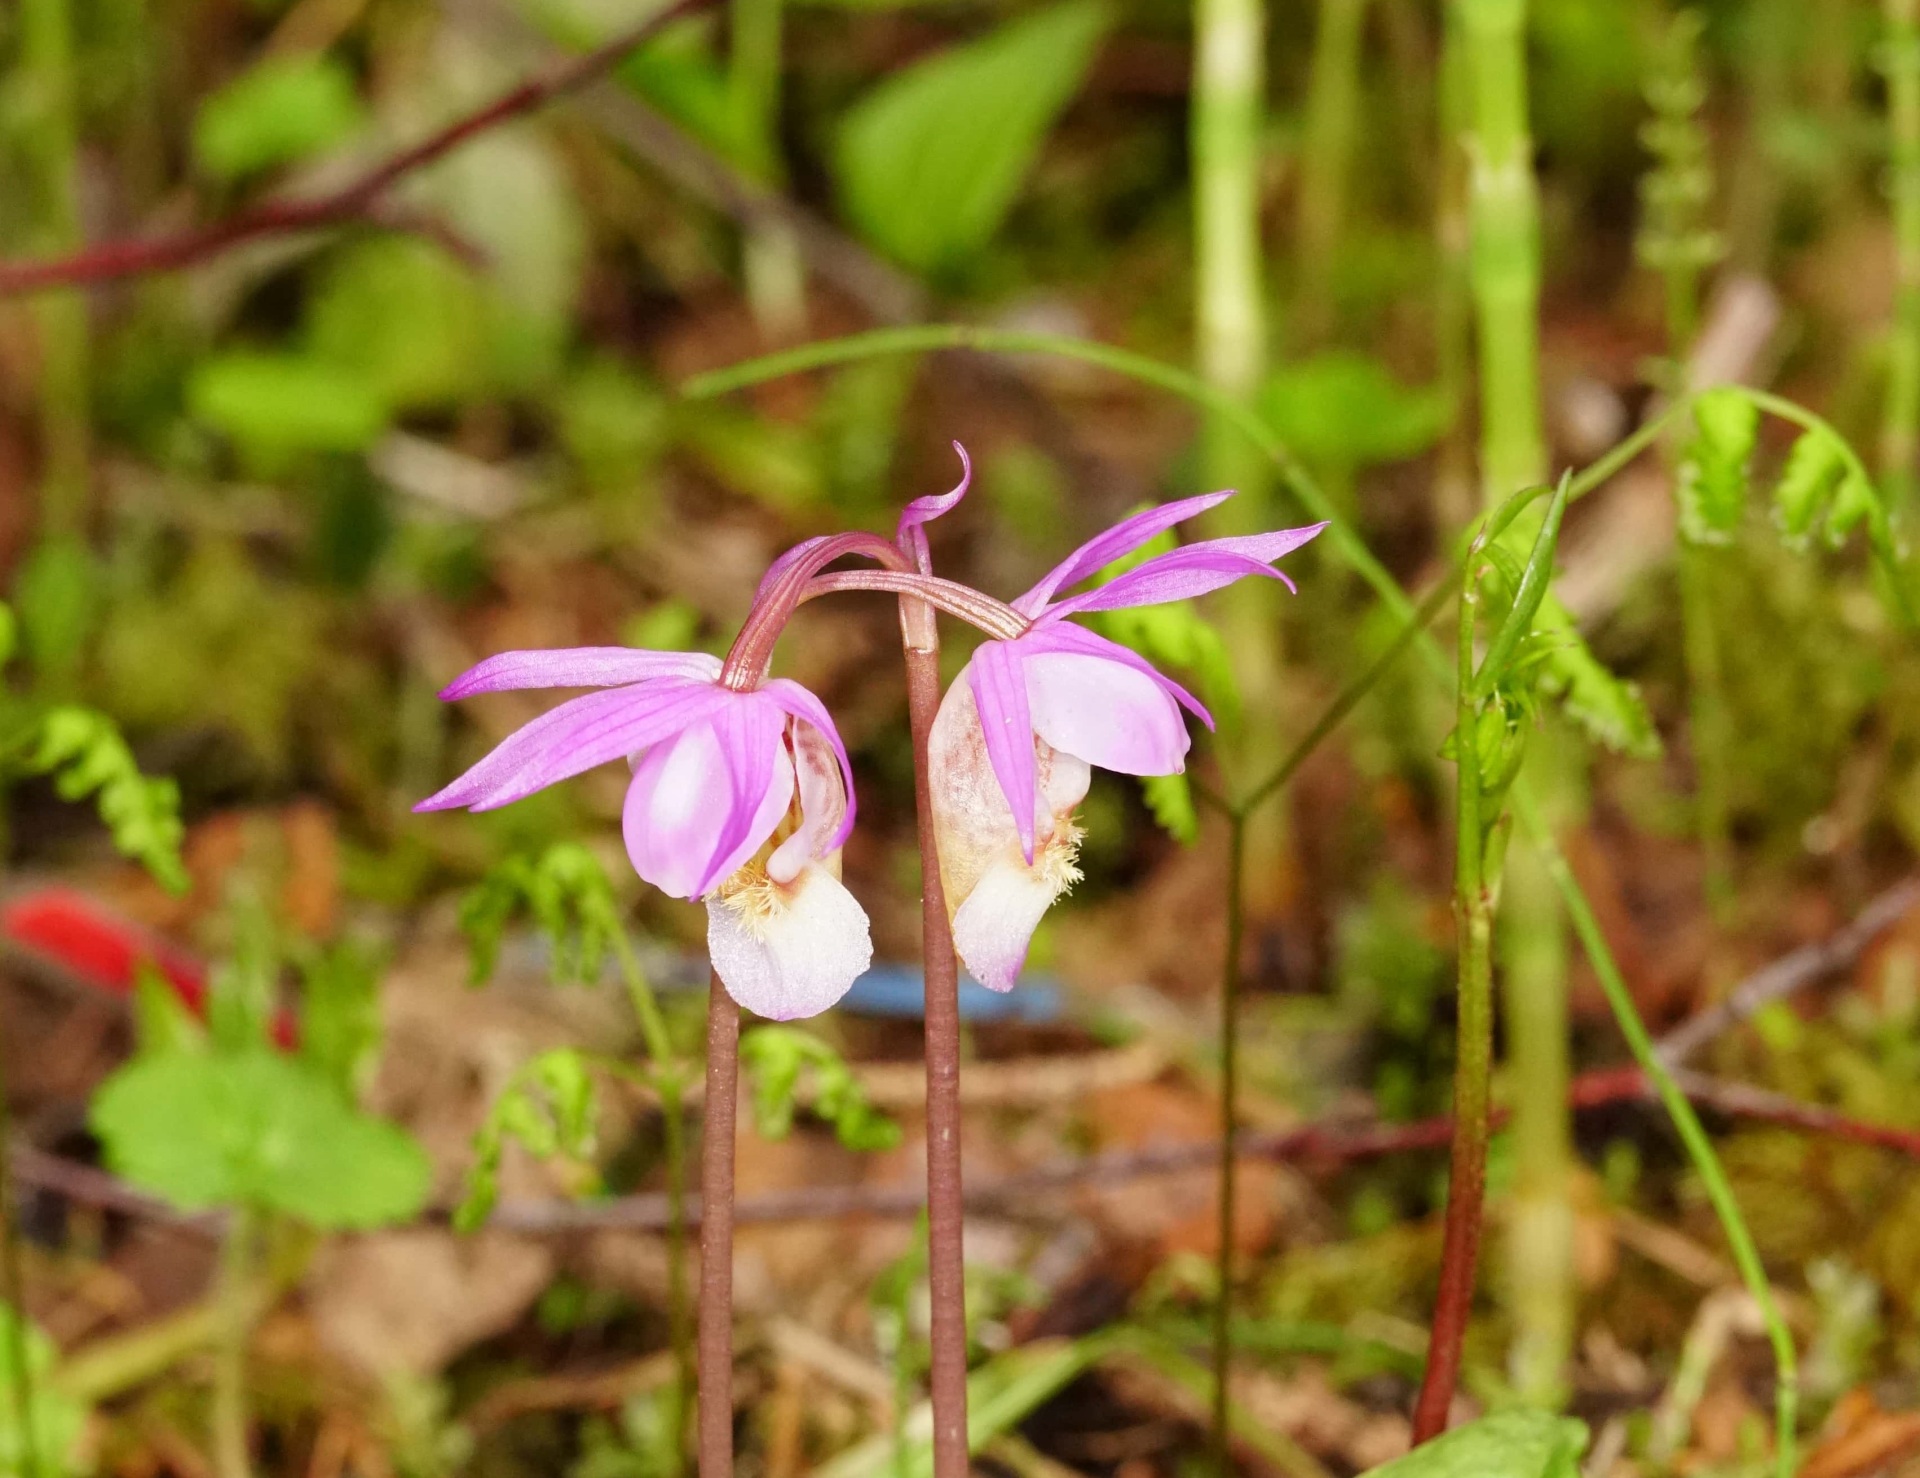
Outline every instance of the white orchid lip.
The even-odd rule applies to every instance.
[[[709,955],[713,966],[735,1002],[769,1020],[784,1021],[816,1015],[834,1005],[871,965],[872,949],[867,916],[837,876],[837,853],[828,864],[811,860],[786,881],[776,880],[762,863],[748,864],[707,898]]]

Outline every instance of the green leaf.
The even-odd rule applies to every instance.
[[[1547,636],[1541,647],[1540,688],[1550,696],[1557,698],[1563,711],[1591,740],[1617,752],[1637,758],[1657,758],[1663,746],[1637,686],[1614,675],[1595,656],[1558,600],[1550,597],[1540,610],[1536,623]]]
[[[472,966],[471,983],[482,984],[493,974],[507,926],[521,912],[528,913],[549,944],[551,977],[556,984],[589,983],[598,978],[621,929],[618,904],[603,867],[588,849],[575,843],[557,843],[536,858],[510,857],[488,872],[462,900],[458,922],[468,941]]]
[[[850,1066],[827,1042],[809,1032],[789,1026],[760,1025],[742,1037],[739,1052],[741,1066],[751,1084],[754,1115],[759,1132],[768,1139],[782,1139],[792,1130],[803,1074],[810,1073],[814,1084],[813,1112],[832,1125],[841,1143],[849,1149],[867,1151],[891,1148],[900,1141],[900,1126],[871,1105]]]
[[[434,243],[413,237],[389,236],[358,241],[330,255],[311,296],[302,339],[312,362],[337,378],[353,383],[362,402],[399,411],[432,409],[460,403],[484,393],[497,380],[497,307],[481,281]]]
[[[474,1141],[475,1158],[467,1173],[463,1197],[452,1218],[457,1229],[469,1233],[482,1225],[497,1202],[500,1165],[508,1142],[517,1143],[539,1160],[563,1158],[582,1164],[588,1163],[596,1147],[597,1093],[586,1059],[574,1049],[560,1048],[543,1053],[522,1065],[493,1104]]]
[[[1681,531],[1688,540],[1698,543],[1725,543],[1736,527],[1745,504],[1749,485],[1748,465],[1756,446],[1760,413],[1753,401],[1736,386],[1704,391],[1693,404],[1696,434],[1683,459],[1677,483]]]
[[[1525,567],[1515,577],[1503,574],[1513,591],[1512,604],[1491,642],[1473,685],[1475,699],[1484,699],[1496,685],[1505,680],[1521,646],[1535,632],[1536,617],[1545,599],[1551,582],[1559,532],[1571,490],[1571,475],[1563,475],[1541,522]]]
[[[92,798],[119,851],[144,865],[163,886],[176,893],[185,891],[189,881],[179,852],[185,829],[180,819],[178,788],[171,779],[144,777],[126,743],[111,720],[95,710],[64,705],[50,710],[42,719],[38,741],[26,764],[31,772],[53,775],[57,793],[68,802]]]
[[[1013,205],[1051,126],[1077,91],[1109,18],[1099,0],[1073,0],[1010,22],[989,36],[910,66],[882,82],[854,107],[842,126],[834,159],[841,200],[850,219],[872,242],[910,268],[926,272],[950,270],[992,238]]]
[[[1175,839],[1184,845],[1192,845],[1198,837],[1198,818],[1189,781],[1184,773],[1140,777],[1142,796],[1155,821]]]
[[[1259,407],[1265,420],[1293,450],[1310,463],[1350,469],[1411,458],[1432,447],[1451,419],[1448,401],[1438,389],[1405,387],[1374,357],[1354,351],[1333,351],[1290,363],[1270,376],[1261,393]]]
[[[53,1341],[37,1326],[25,1320],[10,1304],[0,1303],[0,1475],[28,1474],[27,1453],[33,1454],[40,1478],[53,1478],[82,1471],[75,1454],[86,1423],[87,1407],[62,1390],[53,1377],[57,1354]],[[21,1385],[16,1359],[23,1351],[27,1384],[31,1390],[27,1430],[23,1432],[14,1395]],[[31,1444],[22,1440],[31,1431]]]
[[[353,941],[347,940],[328,948],[309,948],[298,961],[302,977],[300,1051],[302,1058],[328,1078],[340,1091],[351,1096],[363,1087],[378,1055],[383,1036],[378,991],[380,977],[373,959]]]
[[[17,647],[17,624],[12,609],[4,603],[0,601],[0,667],[4,667],[12,659]]]
[[[138,1059],[114,1075],[95,1096],[89,1119],[115,1172],[186,1211],[239,1204],[276,1212],[321,1229],[370,1228],[403,1220],[418,1212],[429,1190],[432,1169],[418,1144],[398,1127],[358,1111],[312,1066],[262,1048],[227,1056],[173,1055]]]
[[[1774,492],[1775,518],[1785,541],[1800,546],[1810,537],[1824,507],[1849,472],[1845,449],[1838,437],[1824,428],[1812,428],[1799,437],[1790,450]]]
[[[269,59],[204,99],[193,129],[193,152],[200,169],[214,178],[227,180],[312,156],[358,131],[364,119],[351,74],[339,61],[320,53]]]
[[[37,667],[49,673],[71,673],[79,660],[98,608],[101,582],[99,567],[88,545],[76,536],[52,535],[36,544],[18,575],[14,592],[24,649]]]
[[[291,456],[302,452],[357,452],[369,447],[387,426],[388,408],[377,387],[364,377],[315,357],[234,350],[211,357],[196,368],[186,390],[189,409],[197,420],[228,437],[253,463],[266,471],[278,471]]]
[[[142,1057],[192,1054],[206,1050],[208,1039],[206,1028],[167,979],[151,966],[143,963],[137,973],[133,1002],[137,1052]]]
[[[1399,1459],[1369,1471],[1363,1478],[1574,1478],[1589,1435],[1583,1422],[1534,1411],[1516,1411],[1498,1414],[1454,1429]]]

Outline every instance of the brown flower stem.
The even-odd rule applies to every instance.
[[[698,1323],[698,1449],[700,1478],[731,1478],[733,1467],[733,1426],[732,1271],[735,1132],[738,1079],[739,1010],[715,973],[711,980],[707,1038],[706,1088],[702,1137],[701,1250]]]
[[[923,964],[925,979],[925,1029],[931,1372],[934,1478],[966,1478],[969,1466],[967,1422],[967,1335],[963,1251],[963,1186],[961,1157],[960,1030],[957,963],[933,830],[929,741],[941,697],[938,645],[933,608],[920,599],[902,597],[901,615],[913,749],[922,874]]]

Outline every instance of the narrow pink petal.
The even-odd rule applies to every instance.
[[[817,730],[830,746],[839,764],[845,795],[844,813],[823,843],[822,851],[836,851],[844,844],[854,824],[856,808],[853,778],[849,756],[829,712],[819,698],[803,686],[789,679],[773,679],[763,684],[758,691],[772,700],[781,710]]]
[[[955,440],[952,445],[961,462],[962,475],[958,484],[946,494],[924,496],[909,503],[903,511],[897,528],[896,543],[911,557],[922,572],[930,570],[930,557],[924,525],[950,511],[962,500],[970,486],[972,471],[970,459],[962,444]]]
[[[767,754],[768,767],[756,783],[751,775],[739,784],[732,757],[721,739],[717,714],[648,749],[636,766],[623,809],[623,835],[630,859],[641,878],[673,896],[697,900],[754,854],[777,827],[794,793],[792,769],[777,748]]]
[[[698,721],[737,695],[706,681],[659,679],[572,699],[515,731],[465,774],[413,809],[426,812],[464,806],[478,811],[494,809],[607,762],[626,757]]]
[[[1166,775],[1182,771],[1190,742],[1179,706],[1156,679],[1134,667],[1100,657],[1059,651],[1029,653],[1022,662],[1034,732],[1051,747],[1109,771],[1137,775]]]
[[[1127,647],[1066,620],[1051,620],[1034,628],[1017,639],[1023,650],[1038,652],[1068,652],[1101,659],[1128,667],[1152,679],[1174,700],[1211,729],[1215,727],[1212,715],[1192,693],[1160,671],[1138,653]]]
[[[1170,528],[1213,507],[1235,495],[1230,490],[1176,501],[1132,516],[1079,547],[1030,590],[1012,602],[1013,608],[1030,618],[1039,615],[1056,591],[1077,583]]]
[[[1012,642],[988,641],[981,644],[968,665],[967,674],[977,706],[989,760],[1011,811],[1026,862],[1031,864],[1034,855],[1037,772],[1026,682],[1021,671],[1021,654]]]
[[[703,653],[661,652],[614,646],[512,651],[496,654],[475,665],[441,691],[442,700],[453,701],[479,694],[520,689],[622,686],[658,677],[713,680],[721,669],[719,659]]]
[[[715,713],[711,721],[725,760],[732,804],[719,840],[715,863],[699,889],[703,895],[753,855],[769,837],[790,803],[792,794],[792,766],[783,742],[787,716],[763,692],[744,693]],[[779,808],[765,812],[774,790],[783,791]]]
[[[1070,614],[1166,603],[1200,596],[1250,576],[1277,579],[1293,590],[1293,580],[1261,560],[1242,554],[1195,545],[1161,555],[1101,586],[1054,604],[1044,614],[1051,621]]]

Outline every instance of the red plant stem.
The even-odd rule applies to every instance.
[[[1457,653],[1457,791],[1455,913],[1459,937],[1454,1124],[1440,1274],[1425,1370],[1413,1413],[1412,1440],[1416,1446],[1444,1433],[1458,1381],[1477,1273],[1485,1194],[1493,1061],[1492,949],[1496,871],[1489,868],[1488,839],[1497,816],[1490,816],[1479,756],[1469,737],[1476,734],[1481,705],[1476,698],[1475,635],[1478,600],[1475,580],[1469,577],[1461,593]]]
[[[593,50],[523,83],[416,144],[402,150],[335,191],[308,200],[270,200],[221,221],[165,236],[102,243],[66,257],[0,264],[0,297],[166,272],[189,266],[258,238],[359,221],[379,222],[376,203],[392,186],[479,135],[594,80],[670,22],[713,4],[716,0],[676,0]]]
[[[697,1353],[698,1423],[699,1478],[731,1478],[733,1467],[733,1423],[732,1272],[735,1134],[738,1080],[739,1012],[716,974],[711,978],[707,1038],[706,1085],[702,1137],[701,1244]]]
[[[904,596],[900,603],[913,750],[922,874],[923,962],[925,981],[925,1032],[931,1375],[934,1478],[966,1478],[970,1465],[967,1426],[967,1334],[963,1248],[964,1197],[961,1159],[960,1020],[958,1001],[958,970],[933,829],[929,742],[941,695],[937,635],[932,608],[920,600]]]

